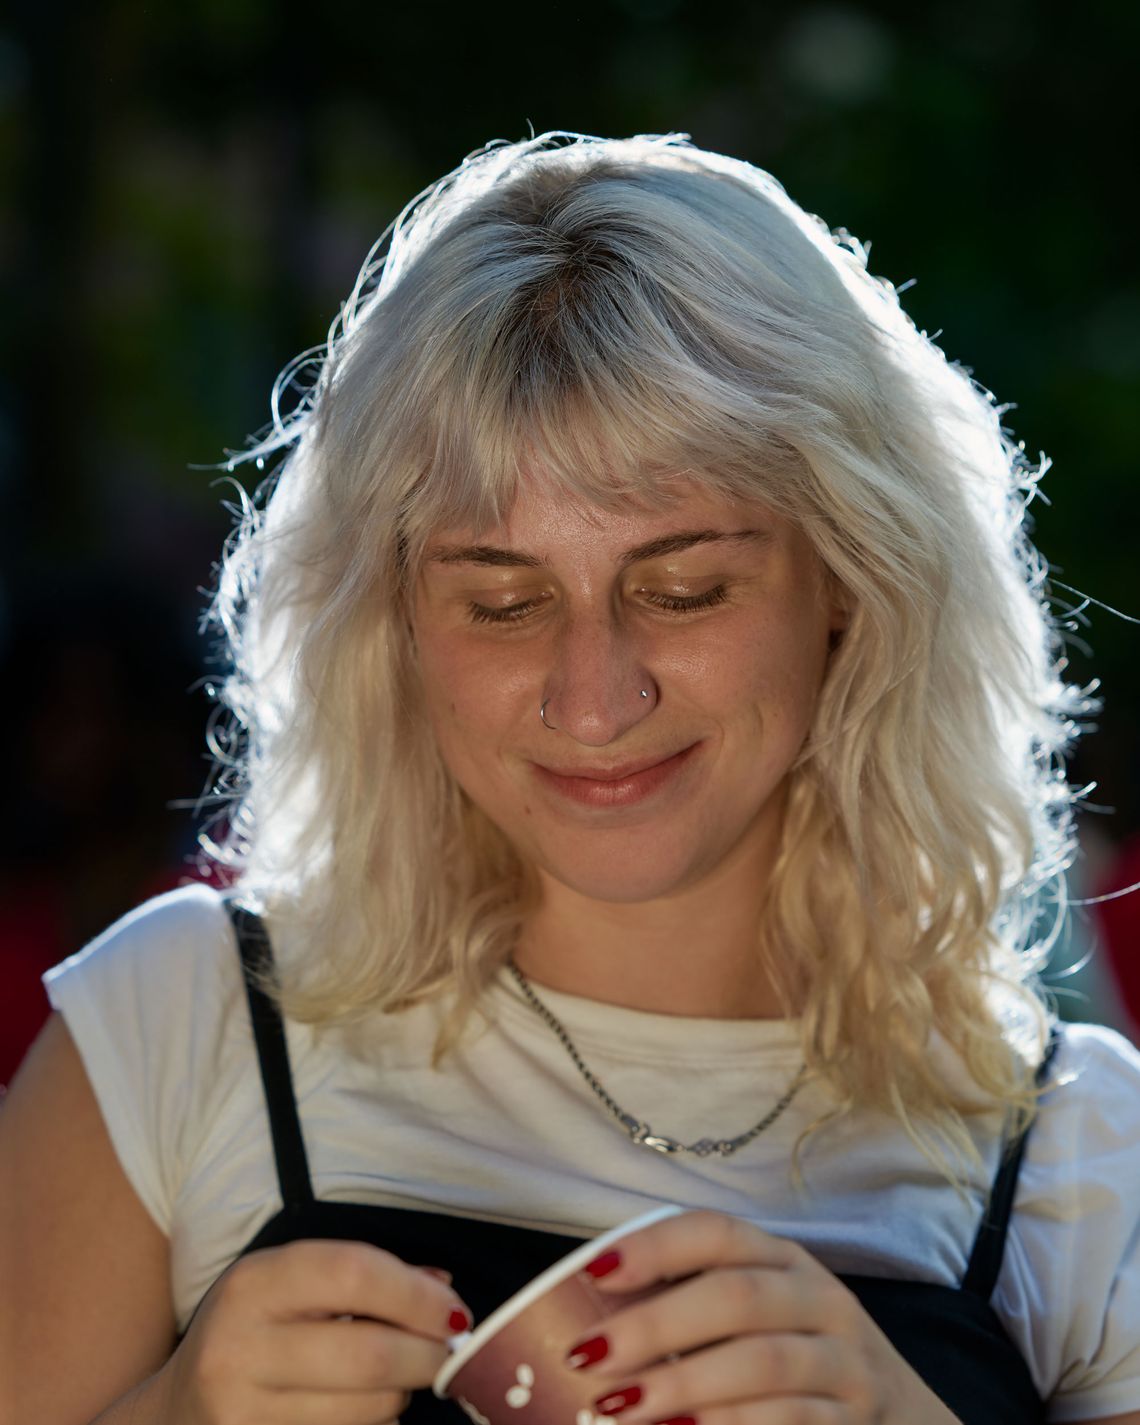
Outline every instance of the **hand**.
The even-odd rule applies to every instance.
[[[700,1425],[955,1425],[955,1418],[900,1355],[846,1287],[803,1248],[734,1217],[711,1211],[691,1211],[660,1221],[619,1240],[620,1264],[595,1280],[600,1290],[622,1292],[666,1280],[677,1284],[604,1320],[593,1343],[573,1343],[568,1362],[598,1377],[597,1413],[630,1422],[696,1422]]]
[[[407,1407],[410,1389],[427,1386],[447,1358],[446,1338],[470,1327],[471,1316],[438,1269],[412,1267],[379,1248],[361,1242],[304,1240],[253,1252],[234,1263],[212,1287],[196,1313],[184,1338],[162,1370],[167,1425],[386,1425]]]

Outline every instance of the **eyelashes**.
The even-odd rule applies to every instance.
[[[468,604],[468,613],[472,622],[481,623],[507,623],[516,622],[528,616],[537,605],[533,600],[506,608],[492,609],[473,602]]]
[[[669,611],[682,613],[710,607],[725,602],[728,595],[727,585],[721,584],[697,596],[683,597],[647,592],[646,597],[651,604]]]
[[[683,614],[698,611],[725,602],[728,596],[727,585],[721,584],[700,595],[684,597],[646,591],[644,595],[648,603],[655,607],[671,613]],[[509,607],[495,609],[472,602],[468,604],[468,614],[471,622],[505,624],[521,622],[532,615],[540,606],[541,600],[529,600]]]

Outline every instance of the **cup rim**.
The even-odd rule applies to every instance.
[[[542,1272],[495,1310],[470,1333],[451,1339],[464,1341],[437,1372],[432,1384],[433,1395],[446,1399],[446,1389],[455,1375],[508,1323],[553,1287],[582,1268],[612,1244],[632,1232],[683,1212],[685,1208],[675,1204],[665,1204],[620,1224],[597,1237],[588,1239]]]

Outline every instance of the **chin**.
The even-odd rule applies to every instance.
[[[646,865],[640,858],[624,860],[619,856],[588,862],[581,861],[570,863],[542,858],[537,862],[544,873],[577,894],[595,901],[616,904],[636,904],[665,898],[694,879],[694,869],[689,864],[670,866],[657,857]]]

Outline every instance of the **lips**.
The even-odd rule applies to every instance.
[[[681,775],[700,743],[694,743],[678,752],[608,767],[595,766],[554,769],[536,762],[532,764],[535,778],[564,807],[568,802],[607,811],[635,805],[661,793]]]
[[[637,761],[608,768],[598,767],[553,767],[548,764],[538,764],[545,770],[556,776],[606,782],[618,781],[629,778],[667,761],[679,754],[670,752]]]

